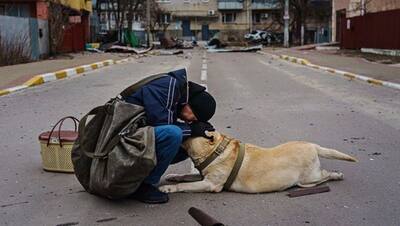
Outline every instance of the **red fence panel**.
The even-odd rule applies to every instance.
[[[373,48],[388,49],[400,49],[400,9],[394,10],[375,13],[371,13],[361,16],[350,18],[346,18],[346,20],[342,21],[341,28],[342,33],[341,42],[341,47],[348,49]]]
[[[84,46],[89,37],[88,33],[89,29],[89,23],[88,16],[86,15],[81,17],[81,21],[80,23],[70,24],[70,26],[65,30],[64,35],[63,42],[61,48],[61,52],[77,52],[82,51],[84,50]]]

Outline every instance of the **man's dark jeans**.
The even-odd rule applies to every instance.
[[[184,150],[179,148],[182,143],[182,130],[178,126],[172,125],[165,125],[163,126],[156,126],[155,130],[156,148],[157,164],[148,177],[146,177],[144,181],[145,183],[155,185],[159,183],[161,177],[167,169],[170,164],[179,162],[184,160],[188,158],[188,156]]]

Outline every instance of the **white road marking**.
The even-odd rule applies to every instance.
[[[206,70],[202,70],[201,73],[201,81],[206,81],[207,79],[207,71]]]
[[[205,83],[199,84],[205,87],[206,89],[206,91],[208,91],[208,87],[206,83],[207,81],[207,64],[206,53],[205,51],[203,55],[203,59],[202,63],[203,61],[201,72],[201,81]]]

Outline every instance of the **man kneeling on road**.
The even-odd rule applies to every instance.
[[[154,126],[156,149],[157,164],[148,177],[144,181],[133,195],[134,198],[146,203],[163,203],[168,202],[168,194],[159,191],[156,186],[159,182],[161,177],[171,163],[173,164],[184,160],[188,158],[186,153],[180,146],[185,138],[201,136],[208,138],[204,131],[214,131],[213,126],[207,122],[214,115],[216,107],[216,103],[213,97],[207,92],[204,87],[187,80],[186,68],[176,71],[170,72],[165,76],[148,83],[126,99],[127,102],[140,105],[144,107],[146,112],[148,125]],[[184,122],[178,122],[179,117]]]

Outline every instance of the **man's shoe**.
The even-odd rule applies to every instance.
[[[167,203],[169,200],[168,194],[160,191],[155,187],[153,185],[142,183],[135,193],[132,196],[132,198],[136,199],[142,202],[150,204],[158,204]]]

